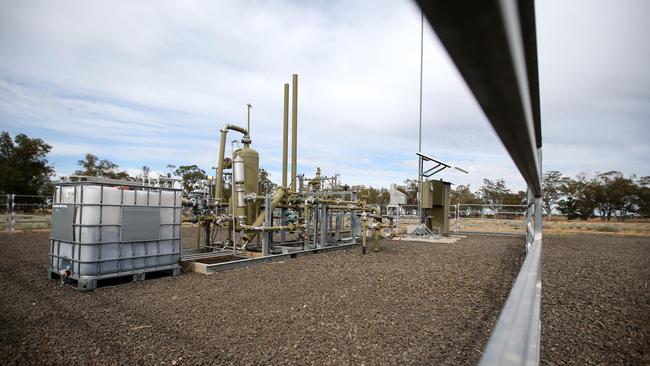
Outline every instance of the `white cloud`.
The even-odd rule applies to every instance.
[[[262,166],[269,170],[274,181],[280,181],[282,88],[294,72],[300,74],[299,113],[299,170],[310,176],[318,165],[329,175],[339,172],[346,183],[384,186],[414,176],[417,168],[419,45],[419,12],[413,2],[362,1],[313,3],[283,1],[211,2],[207,1],[117,2],[102,3],[75,1],[40,2],[32,1],[0,3],[0,121],[3,130],[42,137],[54,146],[51,156],[59,173],[70,173],[85,152],[92,152],[130,168],[146,165],[164,172],[165,165],[195,163],[208,171],[216,162],[219,127],[225,123],[245,124],[245,103],[253,103],[253,147],[260,151]],[[570,173],[596,169],[650,174],[648,164],[650,129],[645,128],[650,112],[648,88],[650,55],[644,35],[648,33],[648,2],[628,1],[623,3],[546,1],[537,3],[545,167]],[[442,177],[477,187],[483,178],[503,178],[516,189],[523,189],[523,181],[433,33],[427,28],[425,43],[423,146],[425,152],[470,170],[470,175],[453,173]]]

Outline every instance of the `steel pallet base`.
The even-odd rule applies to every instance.
[[[199,261],[187,261],[181,260],[181,265],[184,271],[207,274],[264,263],[281,261],[305,255],[323,252],[352,249],[360,245],[355,243],[351,244],[333,245],[320,248],[316,248],[304,250],[300,250],[287,253],[250,258],[218,263],[203,263]]]
[[[98,288],[109,287],[137,282],[145,282],[147,275],[151,277],[156,278],[167,276],[177,276],[181,274],[181,268],[177,265],[173,265],[166,268],[157,268],[149,270],[142,270],[138,272],[124,273],[120,273],[98,276],[85,276],[81,278],[74,276],[65,278],[58,272],[52,269],[48,269],[48,279],[53,280],[60,280],[61,283],[71,287],[79,291],[93,291]]]

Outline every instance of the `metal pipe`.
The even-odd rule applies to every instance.
[[[247,226],[257,227],[261,227],[265,219],[265,211],[270,209],[271,211],[275,210],[275,209],[281,200],[284,199],[287,190],[283,187],[279,187],[274,194],[271,204],[271,207],[265,207],[264,211],[261,212],[253,223],[250,225],[240,225],[240,228],[244,229]],[[249,238],[248,235],[243,235],[242,240],[246,243],[251,242],[257,234],[255,231]]]
[[[281,230],[292,231],[306,227],[302,224],[291,224],[283,226],[279,225],[273,226],[264,226],[244,225],[240,225],[241,228],[248,231],[261,232],[279,231]]]
[[[225,156],[225,149],[227,130],[222,129],[221,132],[218,163],[216,177],[215,190],[214,194],[214,198],[216,202],[220,202],[222,198],[223,171],[223,163]]]
[[[362,230],[361,234],[362,238],[362,253],[364,256],[367,252],[366,241],[367,241],[366,237],[367,225],[367,219],[364,217],[362,217]]]
[[[285,82],[284,87],[284,99],[283,122],[283,140],[282,163],[282,186],[286,188],[287,187],[287,174],[288,152],[288,131],[289,127],[288,123],[289,115],[289,84]]]
[[[293,73],[292,80],[293,85],[292,90],[292,161],[291,172],[292,176],[291,183],[291,192],[296,192],[297,180],[297,119],[298,87],[298,75]]]
[[[348,204],[357,205],[361,203],[357,200],[353,201],[348,200],[344,200],[320,199],[316,199],[318,203],[342,205]]]
[[[216,181],[215,188],[215,193],[214,198],[216,202],[222,202],[222,197],[223,173],[226,141],[226,137],[228,130],[236,131],[244,134],[244,140],[250,141],[249,133],[247,129],[234,125],[230,124],[225,124],[220,131],[221,133],[219,151],[219,156]]]
[[[375,228],[374,231],[374,237],[373,250],[374,252],[378,252],[380,248],[379,243],[379,237],[381,233],[380,230],[380,228]]]
[[[247,104],[247,130],[249,131],[248,133],[250,134],[250,110],[252,109],[252,105],[251,104]]]

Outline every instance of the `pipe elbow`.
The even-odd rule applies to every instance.
[[[227,131],[229,130],[236,131],[241,133],[245,135],[246,136],[250,135],[249,134],[247,129],[233,124],[225,124],[220,131],[223,133],[229,132]]]

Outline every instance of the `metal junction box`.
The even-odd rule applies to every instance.
[[[422,206],[424,215],[425,223],[432,231],[444,235],[449,234],[449,209],[450,201],[451,183],[440,180],[432,180],[422,182]]]

